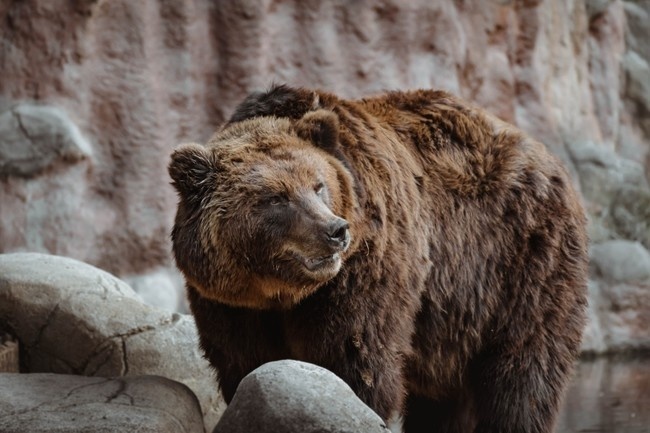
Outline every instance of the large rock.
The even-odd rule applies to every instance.
[[[14,175],[28,177],[37,175],[54,166],[58,163],[73,163],[89,157],[92,152],[90,145],[82,136],[78,128],[60,108],[22,103],[0,114],[0,178]]]
[[[191,388],[200,400],[208,430],[215,424],[224,406],[217,389],[214,373],[199,351],[197,333],[192,317],[155,308],[144,304],[133,290],[123,282],[103,271],[72,259],[33,253],[0,254],[0,328],[4,328],[19,339],[22,347],[23,368],[30,372],[49,372],[95,376],[126,376],[146,374],[160,375],[183,383]]]
[[[242,380],[233,399],[212,433],[319,433],[323,432],[336,433],[386,433],[390,432],[381,418],[360,400],[346,383],[331,372],[319,366],[298,361],[286,360],[267,363],[257,368]]]
[[[650,319],[650,252],[639,242],[620,240],[612,240],[593,244],[590,250],[592,273],[596,278],[591,280],[589,286],[589,319],[582,350],[587,353],[626,352],[650,350],[650,335],[647,330]]]
[[[650,187],[643,163],[618,155],[611,145],[589,141],[574,141],[567,147],[579,175],[581,188],[590,210],[590,237],[593,242],[597,243],[614,239],[635,239],[650,248]]]
[[[204,431],[202,416],[198,401],[190,389],[179,383],[162,377],[152,376],[140,376],[124,378],[92,378],[80,376],[42,373],[30,374],[8,374],[0,374],[0,387],[3,391],[0,395],[0,430],[4,433],[47,433],[51,432],[82,433],[123,432],[158,433],[198,433]]]
[[[597,268],[597,273],[609,281],[634,283],[633,282],[650,284],[650,253],[641,243],[623,240],[613,240],[597,244],[592,246],[590,255],[592,264]]]

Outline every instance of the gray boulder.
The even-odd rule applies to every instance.
[[[593,245],[591,249],[591,260],[592,264],[598,271],[600,275],[609,281],[622,282],[650,282],[650,253],[641,243],[625,240],[612,240]]]
[[[92,152],[90,144],[84,139],[76,125],[71,121],[66,113],[59,108],[55,107],[21,103],[0,114],[0,175],[10,175],[28,177],[37,175],[59,162],[70,163],[77,162],[90,156]]]
[[[385,433],[390,431],[380,417],[361,401],[346,383],[331,372],[318,366],[300,361],[284,360],[264,364],[245,377],[240,384],[232,401],[212,433],[324,433]]]
[[[193,390],[201,402],[207,430],[214,426],[225,406],[218,391],[214,372],[200,352],[195,324],[191,316],[162,310],[145,304],[128,285],[104,271],[70,258],[33,253],[0,254],[0,331],[3,327],[20,341],[23,368],[30,372],[48,372],[89,376],[127,376],[147,374],[160,375],[183,383]]]
[[[0,431],[7,433],[36,433],[55,432],[78,433],[128,432],[153,433],[196,433],[204,431],[201,409],[196,397],[188,387],[177,382],[158,376],[141,376],[125,378],[105,378],[43,373],[29,374],[6,373],[0,375],[0,425]]]
[[[155,307],[173,312],[188,313],[189,309],[185,296],[185,287],[183,277],[178,269],[159,267],[150,272],[142,274],[121,277],[142,299],[146,303]]]

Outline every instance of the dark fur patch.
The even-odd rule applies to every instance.
[[[256,117],[265,116],[285,117],[293,119],[299,119],[306,113],[311,110],[316,108],[315,103],[317,96],[315,92],[303,89],[289,87],[285,85],[273,85],[268,91],[262,92],[255,92],[249,95],[235,110],[228,123],[233,123]]]
[[[302,138],[315,144],[319,147],[330,152],[331,152],[338,146],[339,142],[338,134],[339,132],[339,124],[337,116],[333,112],[324,110],[320,110],[308,113],[296,122],[294,126],[298,135]]]

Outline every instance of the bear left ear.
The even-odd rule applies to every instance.
[[[187,143],[181,145],[173,151],[168,169],[173,185],[179,193],[185,196],[190,196],[198,191],[215,168],[210,159],[209,153],[204,146],[194,143]]]
[[[298,136],[304,140],[313,142],[317,146],[325,150],[334,150],[338,144],[339,138],[339,120],[335,113],[327,110],[320,109],[315,111],[309,112],[295,123],[294,127]]]

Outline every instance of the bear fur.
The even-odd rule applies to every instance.
[[[541,144],[514,127],[446,92],[433,90],[397,91],[353,101],[319,90],[274,86],[268,91],[251,94],[206,145],[186,144],[173,151],[169,171],[180,198],[172,236],[175,261],[187,280],[187,294],[205,355],[218,372],[219,387],[229,403],[242,377],[265,362],[289,358],[315,363],[332,371],[348,383],[357,395],[387,421],[401,414],[404,432],[551,432],[580,347],[586,311],[587,250],[586,221],[582,204],[562,163]]]

